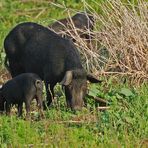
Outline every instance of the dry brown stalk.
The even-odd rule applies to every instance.
[[[104,99],[97,97],[92,97],[92,99],[93,99],[97,102],[103,104],[103,106],[106,106],[108,103],[109,102]]]
[[[101,5],[103,14],[99,14],[84,0],[84,8],[90,12],[91,12],[95,19],[96,23],[94,27],[94,31],[86,30],[92,37],[90,41],[80,38],[78,32],[81,30],[76,29],[71,20],[69,23],[73,30],[72,32],[68,27],[66,32],[76,40],[75,44],[79,50],[82,58],[83,64],[87,70],[95,73],[104,74],[105,72],[105,75],[116,74],[130,77],[131,81],[140,83],[144,81],[147,81],[148,77],[148,24],[147,26],[148,18],[148,3],[142,0],[138,1],[137,6],[131,3],[125,4],[119,0],[113,1],[108,0],[107,2]],[[67,8],[69,19],[71,15],[69,9]],[[65,6],[62,7],[65,8]]]
[[[129,2],[125,4],[120,0],[112,1],[108,0],[104,3],[100,4],[94,1],[95,5],[98,5],[102,10],[102,14],[100,14],[88,3],[84,0],[83,2],[84,6],[84,10],[86,10],[94,16],[95,20],[95,24],[93,32],[88,29],[82,32],[87,34],[93,37],[88,40],[84,39],[79,36],[79,32],[83,31],[76,28],[75,27],[71,19],[70,19],[69,23],[69,27],[65,29],[66,31],[62,34],[69,34],[72,38],[76,40],[75,44],[79,51],[82,59],[82,62],[87,71],[92,72],[99,75],[108,76],[112,75],[117,76],[123,76],[129,77],[132,83],[139,84],[142,82],[148,82],[148,23],[147,25],[148,19],[148,2],[142,0],[138,0],[136,5]],[[60,4],[50,1],[43,0],[43,3],[49,3],[56,7],[63,9],[67,12],[69,18],[78,11],[66,7],[64,3]],[[33,9],[25,11],[25,15],[28,15],[32,13],[36,13],[36,18],[45,13],[46,9],[39,8],[37,9]],[[17,15],[24,15],[24,11],[16,10]],[[36,2],[40,3],[42,1],[36,0],[31,0],[32,2]],[[20,2],[31,2],[28,0],[23,0]]]
[[[101,111],[107,110],[111,108],[106,106],[105,106],[103,107],[97,107],[98,110]]]

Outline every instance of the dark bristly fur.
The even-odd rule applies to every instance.
[[[3,111],[6,109],[6,114],[9,115],[10,113],[10,109],[11,105],[16,104],[18,105],[18,116],[21,116],[22,114],[22,108],[23,102],[25,103],[26,107],[27,116],[29,116],[31,100],[32,101],[35,97],[40,108],[41,110],[42,108],[42,97],[43,85],[41,80],[36,74],[30,73],[25,73],[17,76],[12,79],[7,81],[2,87],[0,90],[0,110]]]
[[[76,41],[72,38],[71,34],[74,34],[74,28],[72,27],[75,27],[75,29],[80,37],[85,39],[89,39],[91,38],[90,33],[93,30],[94,26],[94,17],[90,14],[86,12],[79,12],[77,13],[73,16],[70,18],[69,17],[67,18],[61,19],[57,21],[50,25],[49,24],[49,28],[53,29],[54,31],[60,35],[66,37],[64,38],[73,39],[71,40]],[[69,31],[66,30],[68,29]],[[89,30],[89,34],[88,32]]]
[[[69,78],[69,85],[65,86],[66,90],[65,92],[68,103],[72,109],[81,108],[83,103],[83,98],[85,95],[85,90],[83,89],[86,84],[86,81],[88,77],[85,71],[82,66],[79,54],[73,43],[69,40],[61,37],[47,28],[35,23],[28,22],[24,23],[18,25],[10,31],[10,32],[6,37],[4,42],[4,46],[6,54],[6,58],[8,59],[9,65],[6,65],[9,67],[12,77],[24,72],[32,72],[38,74],[45,83],[46,90],[47,94],[47,106],[49,106],[52,101],[52,97],[54,97],[54,87],[57,82],[64,82],[63,79],[67,81]],[[80,79],[72,76],[74,76],[81,71],[82,72],[81,77],[82,82],[78,80]],[[72,90],[70,87],[73,82],[76,82]],[[50,90],[49,92],[48,85],[50,83]],[[67,83],[62,83],[63,86]],[[95,77],[94,79],[99,82]]]

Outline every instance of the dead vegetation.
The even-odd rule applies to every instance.
[[[72,36],[76,40],[75,44],[81,53],[83,64],[89,72],[91,71],[97,74],[101,74],[105,76],[112,75],[126,76],[133,82],[140,83],[148,80],[148,23],[147,25],[148,19],[148,3],[144,1],[140,0],[136,5],[129,3],[131,2],[125,4],[119,0],[115,1],[107,1],[107,3],[101,4],[102,14],[98,14],[90,5],[85,2],[84,3],[86,10],[94,16],[95,20],[95,26],[93,31],[88,30],[84,33],[90,34],[91,39],[87,40],[79,37],[78,28],[75,28],[74,24],[70,20],[69,24],[73,30],[73,32],[67,28],[65,33]],[[70,19],[70,10],[67,8],[67,12]]]
[[[119,0],[113,1],[108,0],[102,4],[94,2],[97,7],[101,8],[101,13],[99,13],[85,1],[83,1],[84,8],[84,12],[86,11],[94,17],[95,21],[94,29],[92,32],[88,29],[83,30],[84,34],[89,34],[91,39],[85,39],[80,37],[79,32],[83,32],[75,27],[71,19],[69,19],[69,27],[67,29],[65,25],[65,32],[60,32],[66,35],[71,36],[75,40],[75,44],[80,52],[83,64],[87,70],[96,74],[97,75],[102,75],[106,78],[111,75],[117,78],[122,77],[127,77],[130,82],[135,84],[139,84],[142,82],[147,82],[148,80],[148,22],[148,2],[140,0],[135,4],[128,2],[124,3]],[[74,14],[78,13],[78,10],[72,10],[68,8],[63,4],[57,4],[53,2],[49,2],[55,7],[58,7],[66,11],[69,18]],[[3,73],[0,78],[1,84],[5,79],[5,74],[7,78],[7,74]],[[38,11],[42,13],[43,10],[36,10]]]

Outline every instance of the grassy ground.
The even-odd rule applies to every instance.
[[[136,86],[130,85],[127,83],[123,84],[121,80],[116,81],[110,78],[111,79],[106,80],[100,85],[91,85],[88,97],[87,98],[88,106],[80,112],[73,113],[65,107],[65,100],[58,85],[56,89],[57,99],[56,105],[52,106],[49,110],[45,112],[45,119],[40,120],[38,117],[38,113],[34,110],[32,113],[32,121],[27,121],[17,118],[14,111],[12,117],[7,117],[4,115],[0,115],[0,147],[4,148],[7,147],[114,147],[148,147],[148,100],[147,102],[148,94],[148,87],[147,83]],[[0,47],[2,50],[0,53],[0,64],[1,71],[4,69],[3,62],[5,55],[3,51],[3,40],[12,27],[21,22],[28,21],[36,22],[44,25],[48,25],[56,19],[62,18],[68,15],[65,7],[64,8],[61,0],[57,0],[58,4],[62,4],[58,7],[46,0],[41,1],[25,0],[20,1],[16,0],[0,0]],[[85,10],[84,3],[74,0],[65,0],[64,3],[68,8],[70,13],[74,14],[76,10]],[[95,106],[95,102],[90,98],[96,96],[107,100],[110,107],[107,111],[98,112]],[[92,5],[97,12],[101,13],[100,8],[96,7],[94,3]],[[72,10],[74,7],[75,11]]]
[[[148,87],[145,85],[143,85],[139,88],[132,88],[125,85],[121,85],[114,87],[108,83],[101,86],[93,85],[91,87],[89,95],[95,95],[99,97],[105,98],[109,103],[110,108],[106,111],[100,112],[95,109],[94,102],[88,97],[87,99],[89,103],[87,109],[85,108],[80,112],[73,113],[69,110],[65,108],[64,104],[65,100],[63,96],[57,98],[58,106],[52,106],[49,110],[45,112],[45,119],[39,120],[37,111],[32,112],[32,121],[25,121],[22,119],[18,119],[14,113],[12,117],[0,116],[0,143],[2,147],[10,146],[15,147],[20,147],[29,145],[35,147],[42,147],[43,145],[49,147],[102,147],[147,147],[148,127],[147,96],[148,98],[147,91]],[[106,85],[106,90],[103,89]]]

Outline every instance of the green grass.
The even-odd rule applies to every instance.
[[[4,39],[10,30],[19,23],[27,21],[35,22],[40,24],[48,26],[50,24],[55,20],[67,17],[67,11],[65,11],[66,7],[69,9],[69,13],[72,14],[73,14],[78,10],[80,11],[84,9],[83,3],[81,2],[77,2],[77,0],[70,1],[57,1],[57,4],[61,5],[61,8],[60,6],[56,6],[49,1],[47,0],[39,1],[41,0],[33,1],[27,1],[29,0],[23,2],[18,0],[1,0],[0,3],[0,50],[3,51],[3,43]],[[5,56],[3,52],[0,52],[0,62],[1,66],[3,64],[4,56]],[[72,10],[74,9],[75,11]]]
[[[14,113],[10,118],[4,115],[0,115],[0,148],[13,147],[30,147],[28,146],[37,147],[101,147],[147,147],[148,145],[148,84],[142,84],[138,87],[128,85],[128,83],[124,84],[119,81],[115,82],[111,79],[106,82],[104,82],[100,85],[91,85],[89,94],[87,98],[88,104],[88,109],[84,108],[81,112],[74,113],[65,107],[65,99],[63,95],[57,97],[58,106],[52,107],[47,111],[45,113],[46,118],[41,120],[38,119],[38,113],[34,112],[32,115],[33,121],[26,121],[22,119],[18,119]],[[3,50],[3,41],[8,32],[17,24],[21,22],[28,21],[36,22],[46,26],[51,23],[55,19],[63,18],[68,15],[64,8],[59,8],[51,4],[46,0],[40,1],[22,2],[18,0],[0,0],[0,49],[2,49],[0,53],[0,68],[3,68],[4,53]],[[96,111],[95,106],[95,102],[90,97],[97,96],[106,99],[109,103],[110,109],[103,112]],[[83,3],[76,0],[64,0],[65,4],[69,9],[70,13],[75,14],[71,9],[80,10],[84,10],[84,6]],[[96,11],[101,13],[100,9],[92,2],[88,1]],[[61,94],[60,88],[56,86],[56,94]],[[61,3],[63,1],[57,0],[57,3]],[[102,0],[98,1],[99,4]]]
[[[86,99],[90,100],[89,105],[91,108],[87,109],[85,108],[80,112],[73,113],[73,112],[67,109],[64,105],[65,100],[63,96],[58,98],[58,107],[54,106],[45,112],[45,119],[39,120],[37,114],[32,114],[32,121],[26,121],[22,119],[18,119],[14,113],[10,118],[4,115],[0,116],[0,145],[3,147],[9,146],[16,147],[20,147],[28,145],[32,145],[35,147],[49,146],[50,147],[96,147],[100,146],[101,147],[142,147],[140,146],[146,147],[146,141],[148,137],[148,104],[147,99],[148,95],[147,92],[148,86],[144,84],[138,88],[130,88],[125,85],[117,85],[111,89],[109,85],[104,91],[104,86],[105,84],[100,85],[95,85],[97,92],[102,91],[101,95],[94,92],[95,95],[106,99],[109,103],[110,109],[103,112],[99,112],[94,108],[94,104],[89,97]],[[125,94],[121,94],[121,89],[126,88]],[[132,92],[130,96],[126,96],[128,91]],[[95,88],[92,85],[91,88]]]

